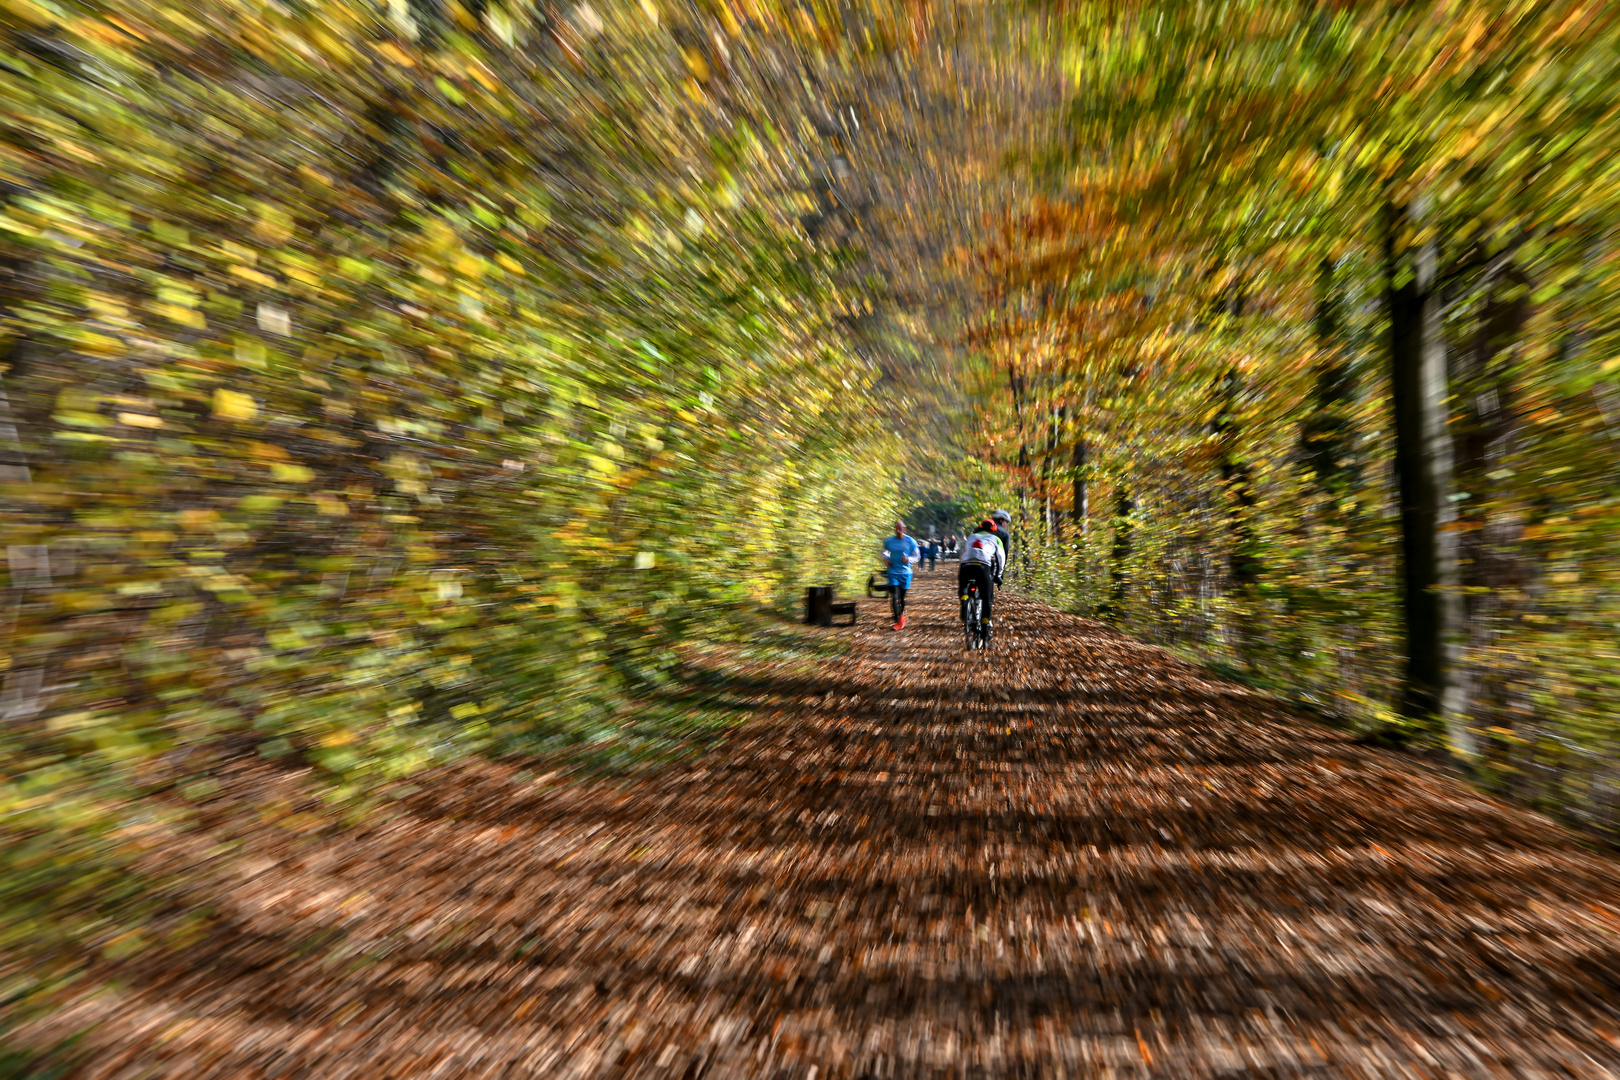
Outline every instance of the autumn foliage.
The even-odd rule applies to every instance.
[[[1020,495],[1030,534],[1022,580],[1090,612],[1309,702],[1382,738],[1435,738],[1506,788],[1611,828],[1614,823],[1616,551],[1615,224],[1620,218],[1620,59],[1612,4],[1487,1],[1340,5],[1075,3],[1060,6],[1053,51],[1071,79],[1069,108],[1041,166],[1047,193],[1004,217],[999,237],[977,257],[983,307],[967,338],[976,348],[984,437]]]

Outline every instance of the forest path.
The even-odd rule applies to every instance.
[[[763,679],[751,691],[768,707],[710,758],[624,783],[543,784],[507,769],[479,766],[439,778],[388,825],[277,849],[247,829],[230,875],[212,884],[210,927],[183,952],[102,961],[101,990],[25,1033],[36,1044],[88,1027],[86,1077],[795,1077],[1615,1076],[1620,1064],[1620,866],[1577,847],[1542,818],[1486,799],[1452,780],[1276,713],[1256,697],[1109,630],[1007,594],[993,652],[963,653],[952,600],[953,568],[920,575],[907,631],[890,631],[883,602],[865,602],[851,652],[804,678]]]

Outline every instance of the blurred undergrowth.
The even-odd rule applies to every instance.
[[[39,994],[99,953],[147,946],[141,928],[176,885],[131,870],[160,843],[191,828],[222,764],[239,754],[312,769],[329,804],[355,812],[407,777],[468,754],[567,754],[593,768],[621,770],[704,746],[741,714],[716,687],[687,684],[681,666],[703,649],[789,649],[757,612],[787,605],[806,582],[852,581],[895,505],[895,434],[866,397],[881,371],[849,342],[840,283],[849,251],[804,239],[798,134],[736,104],[774,91],[721,55],[736,18],[649,3],[582,5],[566,19],[526,3],[399,5],[0,0],[0,495],[6,505],[0,764],[0,997]],[[790,19],[782,33],[815,41]]]
[[[623,775],[667,764],[710,750],[729,732],[755,715],[761,674],[772,683],[813,677],[825,662],[849,651],[848,637],[813,634],[785,616],[769,610],[750,609],[716,622],[709,638],[680,647],[680,662],[622,707],[622,720],[607,737],[587,732],[558,731],[552,724],[516,727],[494,741],[483,751],[501,757],[554,759],[570,770]]]

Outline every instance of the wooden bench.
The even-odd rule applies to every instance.
[[[857,615],[856,601],[834,602],[832,586],[814,586],[807,589],[806,598],[806,621],[809,625],[832,626],[834,616],[847,615],[851,621],[845,625],[854,626]]]
[[[885,597],[889,595],[891,587],[886,580],[880,580],[874,571],[869,577],[866,588],[868,598],[875,598],[881,596]]]

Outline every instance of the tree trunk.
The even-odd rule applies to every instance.
[[[1126,566],[1132,554],[1133,543],[1131,515],[1135,508],[1129,490],[1122,486],[1117,495],[1113,528],[1113,543],[1110,560],[1111,593],[1102,613],[1105,620],[1118,624],[1124,620],[1129,580]]]
[[[1025,387],[1024,379],[1018,374],[1016,363],[1010,361],[1008,371],[1009,388],[1014,409],[1019,442],[1015,491],[1023,520],[1028,520],[1027,487],[1030,474],[1030,457],[1024,407]]]
[[[1082,538],[1087,534],[1089,514],[1089,487],[1087,477],[1088,455],[1087,446],[1083,438],[1077,438],[1073,448],[1071,458],[1071,467],[1073,471],[1073,515],[1078,534]]]
[[[1048,417],[1048,432],[1042,461],[1040,490],[1046,531],[1045,543],[1049,550],[1061,538],[1058,516],[1053,504],[1051,475],[1055,458],[1058,451],[1064,412],[1062,408],[1050,410]]]
[[[1315,330],[1319,355],[1312,394],[1312,412],[1302,426],[1301,447],[1321,490],[1331,496],[1340,497],[1355,489],[1358,478],[1357,466],[1353,460],[1352,427],[1347,411],[1353,400],[1355,389],[1352,373],[1343,348],[1342,335],[1343,292],[1333,259],[1325,258],[1319,264]]]
[[[1405,226],[1421,223],[1422,203],[1416,209],[1386,204],[1384,249],[1395,438],[1395,465],[1402,524],[1402,595],[1406,642],[1406,663],[1399,705],[1402,715],[1418,721],[1443,720],[1455,751],[1471,758],[1475,744],[1456,700],[1454,634],[1459,630],[1456,553],[1452,491],[1453,454],[1448,421],[1446,353],[1441,324],[1441,299],[1435,288],[1437,245],[1431,238],[1410,254],[1410,276],[1400,283],[1400,272],[1407,253],[1400,251],[1398,236]]]
[[[1229,570],[1232,583],[1239,590],[1248,591],[1258,583],[1262,571],[1252,517],[1259,500],[1253,488],[1251,468],[1238,452],[1239,429],[1235,418],[1239,373],[1233,368],[1224,377],[1222,390],[1223,408],[1212,425],[1220,441],[1218,467],[1227,499],[1227,515],[1232,545],[1229,558]]]
[[[1262,571],[1253,518],[1258,499],[1253,487],[1251,466],[1242,458],[1238,448],[1240,433],[1237,417],[1241,374],[1234,365],[1224,373],[1221,387],[1222,407],[1211,426],[1219,445],[1218,467],[1224,496],[1225,516],[1231,545],[1228,560],[1229,583],[1234,593],[1241,597],[1244,608],[1234,629],[1234,651],[1239,662],[1246,665],[1251,661],[1249,641],[1255,636],[1247,620],[1253,619],[1252,602]],[[1225,304],[1227,314],[1235,326],[1244,314],[1246,302],[1246,282],[1240,267]]]
[[[1234,658],[1240,666],[1250,666],[1252,659],[1251,643],[1256,637],[1251,621],[1257,616],[1253,603],[1262,568],[1252,519],[1258,500],[1252,481],[1252,470],[1238,451],[1239,428],[1235,413],[1238,403],[1239,372],[1234,368],[1227,371],[1223,378],[1221,411],[1210,425],[1218,440],[1218,468],[1221,484],[1221,500],[1229,544],[1227,584],[1240,604],[1231,637]]]
[[[18,622],[38,610],[52,587],[52,554],[49,544],[10,544],[5,552],[9,571],[4,587],[0,587],[0,641],[8,642],[8,668],[0,677],[0,727],[34,719],[49,705],[51,694],[46,685],[50,649],[19,649],[28,637],[18,632]],[[20,418],[7,392],[4,378],[0,378],[0,483],[32,485],[33,475],[19,425]],[[24,259],[7,258],[0,273],[0,318],[9,322],[15,310],[32,297],[22,291],[12,292],[15,283],[34,280]],[[25,336],[0,343],[0,368],[13,378],[30,367],[22,360],[27,348]],[[40,445],[37,426],[29,443]]]

